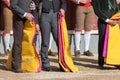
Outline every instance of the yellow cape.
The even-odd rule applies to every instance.
[[[41,62],[37,53],[35,47],[33,43],[33,40],[35,32],[35,22],[33,21],[26,21],[24,27],[23,33],[22,48],[22,61],[21,66],[22,70],[24,70],[30,72],[39,72],[41,69]],[[7,69],[11,69],[12,67],[11,63],[12,61],[12,53],[11,53],[7,61],[6,66]]]
[[[59,20],[59,30],[58,28],[59,32],[58,30],[59,34],[59,63],[61,67],[62,67],[65,72],[71,72],[69,71],[74,72],[78,71],[78,67],[74,65],[71,54],[71,51],[69,46],[68,35],[66,24],[64,17],[61,17]]]
[[[109,25],[108,24],[109,29],[108,40],[107,55],[105,58],[105,63],[107,64],[116,65],[120,65],[120,35],[119,37],[120,33],[120,27],[117,23],[115,26]],[[120,20],[120,13],[117,13],[110,18],[113,19]]]

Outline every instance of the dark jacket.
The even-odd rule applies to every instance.
[[[53,0],[53,10],[54,12],[58,12],[61,7],[63,9],[66,10],[66,1],[64,0]],[[34,0],[38,7],[38,5],[41,1],[42,3],[42,12],[46,12],[46,13],[50,11],[51,7],[50,8],[51,4],[50,6],[50,0]]]
[[[108,19],[114,14],[118,12],[118,7],[116,1],[117,0],[92,0],[92,4],[94,9],[95,14],[99,17],[99,19],[103,20],[105,23],[106,19]],[[110,15],[108,15],[109,13],[113,13]],[[110,1],[110,2],[109,3],[109,1]]]
[[[120,11],[120,4],[118,4],[118,7]]]
[[[27,12],[31,12],[29,6],[32,0],[10,0],[12,10],[15,15],[17,15],[22,18],[26,11]]]

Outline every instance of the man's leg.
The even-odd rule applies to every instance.
[[[85,22],[84,31],[85,29],[84,38],[85,46],[84,51],[84,55],[89,56],[93,56],[93,54],[89,49],[90,42],[91,36],[91,30],[93,25],[94,13],[92,6],[87,8],[86,9],[86,13]]]
[[[50,17],[49,13],[42,13],[41,18],[40,27],[41,25],[41,33],[42,39],[41,43],[42,41],[41,46],[41,52],[40,53],[42,61],[42,69],[46,71],[50,71],[50,64],[48,56],[48,51],[49,43],[50,35],[51,27],[50,23],[50,19],[49,15]]]
[[[7,56],[10,52],[10,33],[4,32],[3,33],[3,37],[5,48],[5,53]]]
[[[13,18],[12,17],[13,15],[11,10],[4,4],[3,7],[3,12],[4,20],[3,18],[4,22],[4,26],[3,39],[5,46],[5,53],[7,56],[10,52],[10,32],[12,29],[13,24],[12,20]]]
[[[74,38],[75,42],[74,41],[75,45],[75,57],[79,57],[80,55],[80,46],[81,36],[81,32],[75,32]]]
[[[14,20],[13,25],[14,25],[13,30],[13,35],[14,33],[13,37],[14,35],[14,41],[12,51],[12,67],[16,72],[18,69],[18,73],[21,68],[21,63],[22,59],[20,58],[22,58],[21,53],[22,55],[22,44],[23,32],[24,20],[22,19],[17,18],[19,17],[14,17],[13,22]]]
[[[88,31],[84,33],[84,38],[85,46],[84,55],[89,56],[93,56],[93,54],[89,49],[90,42],[91,36],[91,35],[90,31]]]
[[[99,68],[102,68],[104,64],[104,57],[102,56],[103,52],[103,48],[104,44],[103,46],[104,42],[105,32],[106,28],[106,24],[101,22],[102,21],[98,20],[98,25],[99,35],[98,48],[98,62]]]
[[[79,57],[81,53],[80,52],[80,44],[81,38],[81,34],[84,24],[85,15],[84,12],[84,8],[82,7],[77,7],[76,12],[76,22],[75,35],[75,52],[74,50],[75,54],[75,57]]]

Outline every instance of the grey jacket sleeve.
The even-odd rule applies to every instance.
[[[22,18],[25,13],[25,11],[24,10],[19,7],[21,6],[18,6],[19,2],[18,4],[19,0],[10,0],[11,8],[14,14],[16,14]]]

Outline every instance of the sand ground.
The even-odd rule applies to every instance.
[[[70,72],[63,72],[59,71],[59,67],[57,57],[53,57],[49,56],[50,60],[50,64],[51,64],[52,71],[48,72],[42,71],[39,73],[15,73],[11,71],[7,71],[5,68],[5,63],[7,59],[7,57],[0,57],[0,80],[120,80],[120,70],[113,66],[107,65],[105,65],[105,69],[103,70],[98,69],[97,62],[97,54],[95,53],[93,57],[89,57],[82,55],[81,54],[80,58],[75,58],[73,55],[74,64],[79,67],[79,71],[74,73]]]

